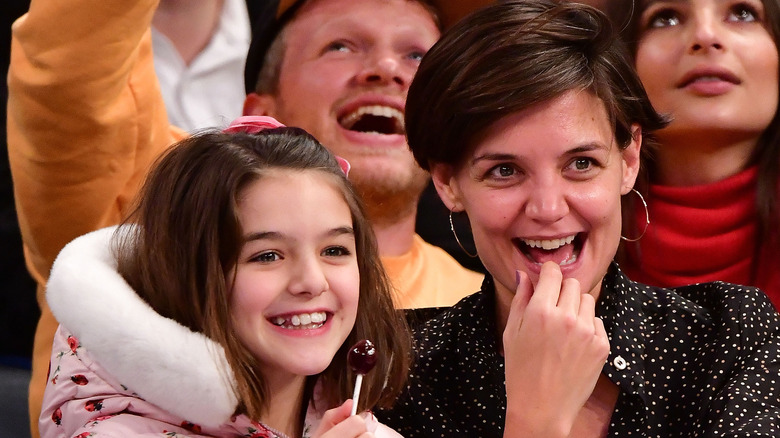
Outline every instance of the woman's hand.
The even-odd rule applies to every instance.
[[[319,425],[312,438],[374,438],[373,430],[369,431],[367,420],[358,415],[351,415],[352,399],[348,399],[340,406],[326,411]]]
[[[518,284],[503,336],[506,375],[507,413],[504,436],[568,436],[575,419],[593,390],[609,352],[609,343],[602,321],[595,316],[595,298],[582,291],[577,279],[562,279],[560,267],[551,261],[542,266],[538,284],[534,290],[528,275],[518,271]]]

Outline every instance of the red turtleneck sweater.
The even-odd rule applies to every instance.
[[[694,283],[719,280],[734,283],[759,287],[766,292],[776,308],[780,309],[780,245],[763,245],[760,257],[756,257],[756,236],[758,224],[755,204],[757,180],[757,169],[753,167],[717,183],[688,187],[650,186],[648,205],[651,222],[645,234],[637,243],[627,243],[626,260],[622,260],[621,267],[632,280],[647,284],[665,287],[674,287]],[[643,224],[646,216],[640,203],[636,223]]]

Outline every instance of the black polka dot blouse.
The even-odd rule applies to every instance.
[[[602,372],[619,387],[620,392],[608,431],[610,437],[780,437],[780,322],[776,311],[762,292],[756,289],[719,282],[687,286],[673,291],[630,282],[613,263],[604,281],[596,313],[604,320],[612,349]],[[422,323],[414,330],[416,357],[408,386],[394,408],[376,412],[379,419],[407,437],[502,437],[506,406],[503,357],[499,355],[496,336],[494,290],[492,279],[488,275],[480,291]]]

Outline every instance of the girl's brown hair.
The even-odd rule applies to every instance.
[[[405,382],[409,366],[410,338],[404,316],[394,309],[391,287],[380,262],[374,236],[361,203],[333,155],[306,132],[297,128],[275,128],[252,135],[243,133],[229,134],[213,131],[206,131],[179,142],[157,161],[142,190],[137,208],[128,221],[137,224],[135,233],[118,233],[114,236],[113,247],[120,273],[135,291],[157,312],[209,337],[223,346],[235,379],[235,391],[239,401],[238,412],[259,420],[269,397],[258,362],[236,336],[230,313],[229,299],[233,280],[232,276],[243,242],[243,234],[237,212],[238,199],[247,185],[260,179],[270,169],[294,172],[322,172],[335,181],[351,211],[356,242],[356,254],[360,277],[359,302],[355,326],[326,370],[316,376],[309,376],[301,414],[305,412],[315,381],[321,385],[321,408],[328,409],[351,397],[355,377],[346,363],[348,348],[361,339],[371,339],[380,353],[376,368],[365,377],[360,410],[391,404]]]

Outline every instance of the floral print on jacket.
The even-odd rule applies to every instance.
[[[161,437],[190,438],[210,436],[220,436],[262,438],[287,438],[284,434],[242,415],[232,417],[230,421],[217,428],[199,425],[196,419],[179,418],[146,401],[128,387],[117,381],[95,362],[86,349],[79,343],[78,339],[61,326],[56,333],[40,425],[42,437],[71,437],[78,438],[123,437],[146,433],[157,434]],[[171,390],[177,390],[177,384],[197,384],[193,382],[172,382]],[[308,438],[311,425],[307,422],[303,437]]]

